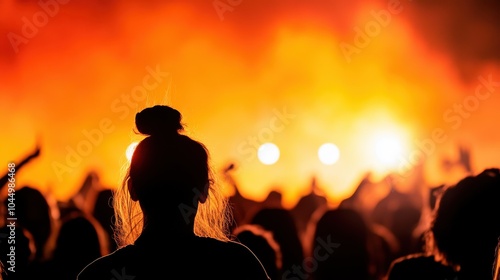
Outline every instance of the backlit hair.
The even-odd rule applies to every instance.
[[[181,114],[176,110],[167,106],[156,105],[145,109],[136,115],[136,125],[138,133],[146,136],[137,146],[131,161],[127,168],[120,187],[114,193],[113,201],[115,214],[115,239],[119,247],[125,246],[134,242],[142,232],[144,217],[143,208],[156,210],[167,207],[171,204],[188,203],[193,200],[193,191],[201,191],[208,185],[208,196],[206,202],[198,204],[194,224],[194,233],[199,236],[210,237],[225,241],[229,240],[229,224],[231,216],[228,206],[228,202],[216,180],[209,163],[209,153],[204,145],[179,132],[184,131],[181,122]],[[138,201],[133,201],[129,192],[130,182],[138,195]],[[170,222],[166,218],[165,223]]]

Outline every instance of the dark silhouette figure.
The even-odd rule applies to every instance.
[[[398,251],[395,256],[396,258],[410,254],[418,253],[424,251],[420,246],[419,237],[414,235],[416,229],[420,222],[422,211],[420,206],[415,205],[414,199],[408,194],[400,192],[394,188],[392,188],[389,194],[380,201],[379,202],[374,209],[372,215],[372,221],[389,229],[395,236],[398,242]]]
[[[232,222],[230,226],[232,231],[239,226],[249,223],[251,219],[254,215],[262,206],[260,202],[250,199],[246,197],[241,193],[238,185],[235,178],[233,177],[232,173],[237,167],[235,163],[230,163],[223,171],[224,178],[226,182],[228,182],[234,191],[233,195],[229,197],[229,204],[232,210],[233,214],[233,218]]]
[[[366,172],[362,177],[358,184],[357,185],[353,193],[348,197],[342,200],[339,205],[338,208],[346,208],[353,209],[359,211],[363,214],[366,210],[364,208],[365,205],[362,204],[361,197],[363,196],[363,192],[367,192],[366,191],[372,183],[371,180],[371,176],[372,176],[371,172]]]
[[[437,259],[457,269],[458,273],[458,279],[489,279],[493,278],[492,267],[494,261],[495,251],[500,235],[500,225],[497,221],[496,213],[500,213],[500,205],[498,201],[500,194],[500,170],[495,168],[486,170],[475,176],[470,175],[464,178],[455,185],[447,188],[438,201],[436,212],[427,236],[429,251],[435,255]]]
[[[34,150],[24,157],[17,163],[15,163],[15,172],[18,173],[28,163],[32,161],[34,159],[40,156],[41,148],[37,145]],[[6,187],[10,177],[8,171],[5,175],[0,178],[0,190],[1,190]]]
[[[86,174],[77,192],[70,198],[70,202],[86,214],[91,214],[96,202],[97,196],[99,192],[103,189],[101,182],[100,175],[97,170],[91,169]]]
[[[250,224],[258,225],[273,233],[274,238],[281,248],[283,268],[283,278],[292,277],[295,268],[298,268],[301,273],[306,274],[301,267],[304,260],[304,254],[303,245],[299,237],[296,225],[292,215],[288,209],[276,208],[263,208],[258,211],[252,219]]]
[[[390,174],[379,182],[372,181],[372,172],[366,172],[361,178],[352,195],[342,201],[337,209],[351,209],[362,215],[369,229],[370,237],[369,247],[376,277],[385,277],[391,263],[400,253],[400,242],[392,230],[388,228],[389,223],[385,223],[388,219],[384,216],[392,216],[393,209],[384,209],[384,211],[380,211],[382,208],[380,203],[382,199],[387,198],[375,194],[379,189],[391,188],[393,181]],[[377,206],[382,218],[378,217],[382,222],[377,222],[373,218],[373,213]]]
[[[343,279],[347,280],[356,279],[362,280],[375,279],[371,267],[371,257],[369,247],[370,236],[369,229],[363,218],[357,211],[350,209],[327,209],[320,217],[315,224],[311,250],[309,254],[315,262],[312,266],[311,279],[317,280],[336,279]]]
[[[1,279],[6,280],[12,280],[35,279],[31,273],[33,262],[35,258],[35,254],[34,241],[32,235],[25,229],[19,226],[5,226],[0,229],[0,260],[3,266],[0,280]],[[10,240],[11,232],[15,233]],[[14,246],[14,250],[11,250],[11,246]],[[11,260],[11,256],[15,257]]]
[[[59,210],[61,217],[73,214],[73,212],[84,213],[87,215],[91,215],[96,203],[98,193],[105,188],[101,187],[99,171],[92,169],[86,172],[78,189],[68,200],[64,201],[59,201],[57,202]]]
[[[106,238],[109,245],[109,251],[112,252],[118,249],[117,243],[114,239],[114,218],[113,195],[113,191],[110,189],[104,189],[99,191],[97,195],[96,201],[93,208],[92,213],[93,217],[97,220],[104,230],[106,234]]]
[[[32,186],[23,186],[15,192],[16,206],[16,210],[15,214],[17,219],[17,224],[30,232],[33,237],[36,251],[35,254],[35,261],[42,262],[46,260],[49,248],[47,243],[54,232],[54,224],[55,222],[52,216],[51,208],[44,194],[36,188]],[[4,201],[4,207],[7,207],[8,201]]]
[[[69,279],[75,279],[80,271],[89,263],[107,253],[103,239],[103,229],[99,227],[96,221],[82,213],[75,212],[68,215],[61,220],[61,225],[57,237],[54,250],[50,259],[47,264],[47,274],[52,279],[58,279],[62,280]]]
[[[397,258],[393,261],[388,271],[386,280],[419,280],[423,279],[434,280],[455,280],[457,276],[453,268],[435,260],[434,256],[424,253],[417,253]]]
[[[306,232],[307,226],[312,215],[317,209],[327,205],[328,202],[325,195],[322,193],[317,185],[317,181],[314,176],[311,181],[310,188],[310,192],[306,195],[300,198],[296,205],[291,209],[291,213],[295,220],[299,236],[302,241]]]
[[[0,277],[0,279],[30,279],[30,275],[27,271],[32,271],[36,268],[44,261],[45,253],[45,246],[50,235],[52,226],[49,211],[45,212],[48,208],[43,202],[44,197],[40,192],[33,188],[25,186],[21,188],[16,181],[12,182],[23,168],[30,162],[39,157],[41,152],[41,148],[38,143],[34,150],[30,152],[18,162],[13,162],[12,172],[8,169],[6,173],[0,178],[0,191],[4,191],[11,184],[15,184],[15,209],[14,215],[18,220],[14,221],[15,225],[14,230],[17,244],[9,243],[8,238],[12,224],[5,219],[10,216],[8,211],[8,196],[3,198],[3,202],[0,208],[4,219],[0,233],[0,248],[2,256],[0,258],[2,267]],[[11,258],[6,255],[10,253],[11,246],[16,246],[16,255],[15,272],[8,270],[13,267],[7,263]],[[39,210],[35,210],[36,206],[41,206]],[[34,205],[29,205],[31,198]],[[23,199],[30,199],[27,201],[19,201]],[[33,234],[37,236],[36,243]],[[21,191],[21,195],[17,194]],[[31,213],[34,211],[38,213]],[[46,212],[48,215],[44,216]]]
[[[406,279],[491,279],[495,276],[492,267],[495,257],[495,251],[500,235],[500,224],[495,221],[495,213],[500,213],[500,204],[497,203],[500,196],[500,171],[496,169],[487,169],[475,176],[469,175],[459,181],[456,185],[446,187],[438,199],[434,210],[432,223],[425,235],[426,239],[426,251],[416,255],[405,256],[394,261],[388,274],[389,280]]]
[[[450,171],[455,168],[462,169],[463,172],[468,175],[472,175],[473,173],[473,168],[471,162],[471,154],[470,149],[468,146],[462,145],[458,145],[457,150],[458,148],[458,154],[456,158],[452,158],[446,157],[442,159],[442,165],[444,170],[446,171]]]
[[[282,257],[280,245],[275,240],[271,232],[262,228],[262,227],[255,225],[247,224],[239,227],[234,230],[234,234],[237,240],[251,249],[261,261],[271,279],[280,279],[282,264]]]
[[[283,198],[282,193],[276,190],[271,190],[263,202],[261,203],[261,207],[264,208],[283,208]]]
[[[249,248],[229,238],[227,203],[219,187],[215,185],[210,167],[208,150],[203,144],[181,133],[183,129],[180,112],[170,107],[157,105],[147,108],[136,114],[136,128],[145,138],[137,145],[122,186],[116,192],[113,199],[117,225],[116,230],[119,249],[110,254],[97,259],[84,268],[78,276],[78,280],[121,279],[160,279],[175,278],[181,273],[183,279],[270,279],[259,260]]]

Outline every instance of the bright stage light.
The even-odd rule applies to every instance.
[[[338,148],[335,144],[331,143],[326,143],[322,145],[321,145],[319,149],[318,150],[318,156],[321,162],[326,165],[332,165],[336,163],[339,159],[340,153]]]
[[[275,144],[271,143],[265,143],[260,146],[258,150],[258,157],[261,162],[266,165],[271,165],[277,162],[280,156],[280,151],[278,147]]]
[[[130,144],[127,148],[125,154],[128,161],[130,162],[134,152],[138,144],[138,142],[134,142]]]
[[[404,151],[402,142],[400,138],[396,135],[390,134],[384,134],[377,137],[375,144],[375,151],[378,158],[383,164],[390,165],[396,164]]]

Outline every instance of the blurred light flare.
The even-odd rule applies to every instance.
[[[334,144],[332,143],[325,143],[320,146],[318,150],[318,157],[321,162],[326,165],[332,165],[336,163],[339,160],[340,154],[339,148]]]
[[[266,165],[272,165],[276,163],[279,159],[280,155],[280,150],[276,144],[272,143],[264,143],[259,147],[258,152],[258,157],[261,163],[265,164]]]
[[[380,135],[376,138],[375,143],[375,151],[379,160],[383,164],[392,165],[396,163],[398,159],[402,154],[403,150],[402,144],[400,138],[396,135],[386,134],[384,135]]]
[[[367,143],[372,150],[371,152],[373,160],[372,165],[373,176],[375,180],[380,180],[390,173],[395,173],[400,172],[401,167],[410,150],[410,142],[409,144],[407,129],[402,126],[398,126],[394,122],[389,130],[387,125],[383,128],[374,131],[371,137],[371,141]]]

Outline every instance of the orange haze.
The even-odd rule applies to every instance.
[[[133,134],[134,114],[146,106],[161,103],[171,105],[183,112],[188,134],[206,144],[211,153],[213,166],[218,172],[231,161],[237,162],[238,168],[234,174],[244,195],[261,201],[272,188],[283,192],[286,206],[292,205],[307,191],[311,176],[317,176],[320,185],[334,202],[350,194],[365,171],[374,170],[380,175],[392,168],[401,173],[412,151],[429,152],[427,173],[430,183],[437,184],[451,179],[438,176],[440,159],[444,156],[455,157],[457,142],[472,146],[472,162],[476,170],[498,164],[500,134],[491,127],[499,115],[500,72],[497,63],[484,61],[469,64],[474,70],[472,77],[464,78],[464,70],[458,67],[456,54],[433,46],[416,26],[418,10],[411,1],[401,1],[395,6],[389,6],[388,1],[330,1],[284,2],[254,1],[76,1],[45,1],[43,8],[35,1],[11,1],[0,3],[0,30],[3,38],[0,44],[0,105],[4,127],[0,152],[6,172],[7,162],[18,161],[40,141],[42,148],[41,156],[17,174],[18,185],[30,184],[53,193],[57,199],[66,200],[78,189],[87,171],[97,168],[105,185],[113,187],[119,183],[127,146],[138,137]],[[385,133],[398,134],[405,148],[397,163],[386,167],[382,166],[374,149],[375,137]],[[270,140],[281,148],[281,158],[274,166],[262,165],[255,156],[255,145]],[[317,148],[324,142],[334,142],[340,149],[340,162],[331,166],[322,166],[317,157]],[[459,113],[457,105],[466,110]]]

